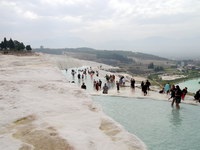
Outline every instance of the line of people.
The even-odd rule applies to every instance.
[[[172,98],[171,106],[173,107],[174,103],[176,103],[176,106],[179,110],[180,106],[181,100],[184,100],[184,98],[187,92],[187,88],[184,88],[182,91],[179,86],[180,85],[173,86],[175,85],[173,85],[170,91],[171,93],[171,98],[170,96],[169,100]]]
[[[166,84],[165,85],[161,91],[158,92],[161,93],[166,93],[167,95],[170,94],[170,98],[168,100],[172,99],[171,105],[173,108],[175,102],[177,108],[179,109],[180,107],[181,100],[184,100],[187,93],[188,93],[187,88],[186,86],[182,91],[179,86],[179,85],[174,86],[176,85],[169,86],[171,85],[168,83]]]
[[[169,94],[171,95],[169,99],[168,100],[172,99],[171,106],[174,106],[174,102],[175,103],[177,108],[181,108],[180,107],[181,100],[184,100],[186,95],[188,92],[186,86],[182,91],[179,86],[180,85],[172,85],[171,87],[169,83],[167,83],[159,93],[166,93],[167,95]],[[107,94],[110,87],[107,85],[114,82],[115,80],[115,75],[107,75],[105,76],[107,83],[104,84],[103,89],[103,94]],[[150,89],[151,83],[147,79],[146,82],[142,81],[141,84],[141,89],[144,95],[145,96],[146,96]],[[123,76],[118,79],[120,80],[115,82],[116,84],[117,92],[119,92],[121,86],[122,88],[125,84],[125,77]],[[98,91],[102,89],[101,84],[102,86],[102,82],[99,78],[99,80],[94,80],[94,88]],[[195,93],[194,98],[196,101],[200,102],[200,89]],[[135,80],[132,78],[131,77],[130,83],[130,87],[133,89],[135,89]],[[84,82],[83,82],[81,86],[82,89],[86,89],[87,88]],[[72,74],[74,77],[75,71],[72,70]],[[81,79],[80,75],[78,73],[78,79]],[[99,72],[97,70],[97,76],[99,76]],[[87,73],[85,69],[83,74]],[[94,73],[94,72],[95,71],[91,72]],[[89,74],[91,73],[90,71]]]
[[[147,91],[151,90],[150,89],[151,84],[149,80],[148,81],[147,79],[145,84],[143,80],[141,83],[141,87],[142,91],[144,94],[145,97],[147,95]]]

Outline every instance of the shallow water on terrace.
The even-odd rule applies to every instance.
[[[182,89],[185,87],[187,87],[189,92],[196,93],[196,90],[197,92],[200,88],[200,78],[196,78],[196,79],[189,80],[182,82],[178,84],[181,88]]]
[[[121,97],[99,96],[93,96],[94,101],[102,106],[104,112],[125,127],[125,129],[139,137],[147,146],[149,150],[200,150],[200,126],[199,128],[200,120],[199,115],[200,107],[186,104],[181,104],[181,109],[171,108],[170,103],[166,101],[160,101],[147,99],[127,98]]]
[[[134,134],[142,140],[147,146],[149,150],[200,150],[200,143],[199,145],[200,138],[200,130],[199,126],[200,122],[200,118],[198,116],[200,108],[199,106],[188,105],[186,104],[181,104],[181,109],[171,108],[169,101],[162,101],[147,99],[128,98],[122,97],[100,96],[93,96],[94,101],[102,106],[104,112],[125,127],[126,130]],[[101,79],[105,84],[105,77],[97,77],[95,74],[92,79],[89,75],[83,80],[78,80],[76,73],[73,79],[70,68],[68,71],[62,69],[62,72],[66,77],[69,82],[74,81],[80,87],[83,81],[87,86],[87,91],[93,91],[93,80]],[[78,72],[77,68],[73,68]]]

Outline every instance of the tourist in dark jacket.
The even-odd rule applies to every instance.
[[[200,89],[199,89],[194,96],[194,99],[200,102]]]
[[[84,82],[81,86],[82,89],[86,89],[86,86]]]
[[[176,85],[175,96],[176,107],[179,109],[180,107],[179,103],[181,103],[181,99],[182,91],[178,85]]]

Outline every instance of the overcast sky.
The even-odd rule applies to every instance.
[[[200,0],[0,0],[0,37],[3,41],[3,37],[11,38],[14,40],[23,41],[25,45],[29,44],[34,48],[40,47],[42,45],[49,48],[82,47],[89,47],[97,49],[118,50],[128,50],[166,56],[184,56],[189,55],[200,56]]]

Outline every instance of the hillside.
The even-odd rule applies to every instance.
[[[70,83],[58,68],[57,62],[61,62],[71,68],[75,64],[80,67],[83,63],[83,61],[71,59],[62,59],[62,56],[38,55],[27,56],[3,55],[0,54],[1,63],[0,86],[1,93],[0,98],[1,102],[0,111],[1,116],[0,123],[0,150],[82,150],[100,150],[104,149],[109,150],[146,150],[146,147],[142,141],[134,135],[129,133],[119,124],[112,119],[105,115],[101,108],[93,102],[89,94],[73,83]]]
[[[108,54],[115,54],[132,57],[134,58],[148,60],[168,60],[165,58],[149,54],[142,53],[138,52],[127,51],[119,50],[98,50],[90,48],[84,47],[80,47],[82,48],[69,48],[57,49],[53,49],[45,48],[41,49],[37,48],[33,50],[36,52],[41,52],[51,54],[62,55],[64,53],[76,53],[91,54],[95,55]]]
[[[114,72],[126,72],[132,74],[148,75],[150,73],[154,72],[154,70],[148,68],[149,63],[154,63],[155,66],[161,66],[159,65],[170,67],[168,66],[172,64],[167,63],[170,61],[168,59],[153,55],[137,52],[128,51],[116,50],[98,50],[90,48],[84,47],[80,48],[75,48],[55,49],[34,49],[35,52],[41,52],[50,54],[63,55],[68,55],[68,56],[84,60],[88,60],[106,64],[120,67],[120,69],[116,70],[111,70]]]

